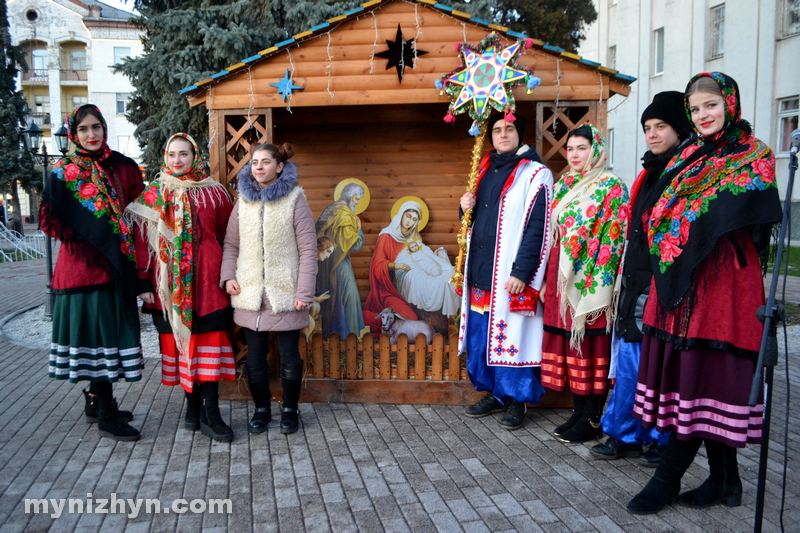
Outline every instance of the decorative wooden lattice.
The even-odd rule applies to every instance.
[[[566,144],[568,132],[589,121],[599,128],[603,130],[598,102],[590,101],[576,101],[574,102],[561,102],[557,106],[550,102],[537,102],[536,107],[536,120],[535,147],[545,165],[549,167],[553,173],[555,180],[569,169],[566,154]]]

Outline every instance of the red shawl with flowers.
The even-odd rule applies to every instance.
[[[165,311],[180,353],[184,355],[188,353],[193,321],[194,296],[193,292],[194,270],[193,243],[194,238],[192,205],[210,203],[214,206],[221,206],[223,202],[231,203],[230,198],[224,186],[206,175],[197,144],[187,133],[176,133],[167,140],[164,153],[164,162],[160,174],[128,208],[127,212],[133,221],[145,229],[149,248],[156,261],[156,287],[160,301],[166,307]],[[183,174],[175,175],[168,169],[167,156],[169,145],[176,138],[184,138],[194,147],[194,159],[191,168]]]
[[[768,246],[770,227],[781,220],[781,210],[775,180],[774,157],[769,147],[751,135],[750,125],[741,119],[738,87],[733,79],[721,73],[700,73],[690,81],[690,85],[700,77],[709,76],[717,82],[726,104],[724,129],[711,137],[701,137],[677,156],[664,171],[675,175],[651,211],[645,226],[652,260],[659,302],[665,309],[673,309],[679,304],[695,282],[694,271],[701,261],[717,248],[719,238],[742,228],[752,227],[754,240],[760,253],[764,253]]]

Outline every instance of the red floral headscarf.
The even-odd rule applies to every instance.
[[[132,232],[123,216],[124,206],[120,205],[120,199],[100,163],[111,155],[111,150],[107,144],[108,128],[100,110],[92,104],[86,104],[75,109],[70,115],[67,121],[68,137],[76,146],[76,152],[55,164],[54,173],[57,179],[64,181],[67,187],[81,204],[98,218],[108,217],[108,221],[114,233],[119,236],[121,251],[130,261],[134,261]],[[82,109],[87,109],[89,113],[99,119],[104,130],[103,145],[99,151],[90,151],[80,145],[77,134],[77,116]]]

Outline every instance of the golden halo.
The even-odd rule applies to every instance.
[[[338,201],[340,198],[343,190],[345,186],[351,183],[356,183],[362,187],[364,191],[364,194],[354,210],[355,214],[360,214],[366,210],[370,202],[371,196],[368,186],[362,181],[356,178],[348,178],[339,182],[335,188],[334,193],[334,201]]]
[[[421,218],[417,226],[417,230],[420,232],[425,228],[429,220],[429,210],[427,204],[420,198],[416,196],[404,196],[396,201],[391,208],[391,218],[393,219],[398,213],[401,206],[408,201],[416,201],[422,208]]]

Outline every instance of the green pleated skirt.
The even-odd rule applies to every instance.
[[[53,312],[53,327],[49,361],[49,376],[55,379],[67,380],[74,383],[80,381],[105,381],[116,382],[123,377],[127,381],[138,381],[142,378],[143,363],[138,316],[135,306],[123,312],[123,302],[116,290],[98,290],[85,293],[56,295]]]

